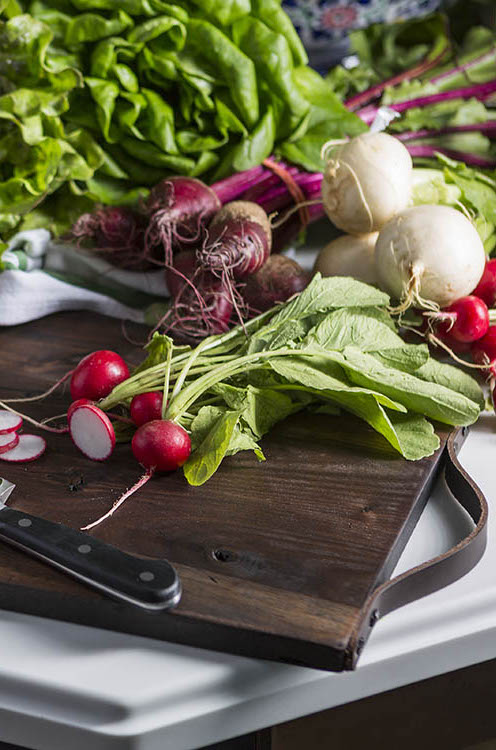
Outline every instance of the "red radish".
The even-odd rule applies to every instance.
[[[139,427],[144,424],[156,420],[160,420],[162,416],[162,412],[163,392],[159,391],[152,391],[136,395],[132,400],[130,406],[130,415],[133,422]]]
[[[435,321],[441,336],[446,335],[455,340],[464,343],[471,343],[481,338],[487,333],[489,326],[489,313],[486,304],[478,296],[470,295],[458,300],[440,312],[427,314],[431,321]]]
[[[105,350],[100,350],[89,354],[80,361],[73,373],[70,385],[71,396],[73,400],[84,398],[92,400],[98,400],[108,395],[114,387],[129,377],[129,370],[122,357],[113,351]]]
[[[19,442],[19,436],[15,431],[10,433],[0,434],[0,455],[16,447]]]
[[[201,252],[201,265],[207,269],[222,272],[230,271],[235,279],[243,279],[259,270],[267,260],[270,254],[272,242],[272,233],[270,223],[266,213],[263,208],[255,203],[247,201],[234,201],[223,206],[210,223],[208,240]]]
[[[160,472],[174,471],[185,463],[191,452],[191,442],[188,433],[179,425],[173,421],[159,419],[142,425],[136,432],[132,440],[132,450],[135,457],[145,468]]]
[[[242,293],[245,300],[253,310],[263,312],[278,303],[283,302],[295,294],[301,292],[308,284],[310,280],[310,274],[306,271],[295,261],[283,255],[272,255],[260,270],[248,278]]]
[[[115,433],[112,423],[105,413],[95,405],[83,404],[72,410],[69,426],[70,435],[77,448],[87,457],[96,461],[104,461],[111,455],[115,445]]]
[[[145,205],[145,211],[149,218],[149,223],[145,238],[146,249],[149,256],[161,261],[166,265],[171,265],[173,253],[187,245],[197,242],[200,238],[203,225],[207,223],[221,206],[220,200],[212,189],[196,178],[176,176],[162,181],[152,189]]]
[[[86,398],[82,398],[72,402],[69,407],[67,413],[67,421],[69,422],[74,411],[76,409],[84,405],[94,405],[94,401]]]
[[[450,350],[456,354],[463,354],[467,353],[471,351],[471,344],[467,342],[461,342],[453,338],[448,334],[439,333],[441,334],[436,334],[437,338],[447,346]]]
[[[473,294],[477,296],[483,300],[489,308],[493,307],[496,303],[496,259],[486,261],[486,263],[483,274],[476,288],[474,289]]]
[[[188,433],[178,424],[169,420],[156,419],[140,426],[132,439],[132,450],[135,457],[147,470],[143,476],[116,501],[109,511],[95,521],[85,526],[82,530],[88,530],[95,527],[108,518],[133,494],[150,480],[155,472],[166,472],[175,470],[185,463],[191,452],[191,443]]]
[[[10,411],[4,410],[0,410],[0,434],[4,434],[13,432],[19,430],[21,427],[23,422],[22,417]]]
[[[494,377],[496,377],[496,325],[494,326],[490,326],[486,334],[481,338],[472,344],[471,351],[473,359],[477,364],[486,365],[489,373]]]
[[[27,434],[23,434],[19,436],[18,443],[10,450],[0,455],[0,459],[7,462],[20,463],[32,461],[36,459],[42,455],[46,448],[46,442],[43,437],[37,435]]]
[[[134,268],[142,271],[148,265],[144,261],[144,247],[145,219],[137,213],[126,207],[116,206],[106,206],[93,213],[87,213],[80,216],[71,229],[71,236],[79,241],[87,240],[91,243],[92,249],[106,253],[106,259],[115,265],[124,268]]]

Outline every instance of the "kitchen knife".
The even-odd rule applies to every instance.
[[[181,598],[181,585],[178,575],[170,563],[165,560],[149,559],[132,556],[85,533],[14,509],[5,504],[16,485],[0,478],[0,540],[19,548],[110,596],[149,610],[160,610],[175,607]]]

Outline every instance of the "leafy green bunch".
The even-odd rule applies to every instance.
[[[461,371],[431,358],[427,345],[405,344],[387,310],[389,297],[379,290],[350,278],[332,277],[323,279],[318,273],[299,296],[224,334],[207,338],[195,348],[175,347],[170,338],[156,334],[148,346],[148,357],[130,378],[119,385],[98,406],[109,410],[120,404],[127,405],[136,394],[159,389],[164,393],[165,417],[176,421],[190,432],[193,451],[184,468],[186,478],[191,485],[201,485],[211,477],[225,456],[251,449],[261,461],[265,458],[258,441],[275,423],[304,408],[324,413],[350,412],[362,419],[381,435],[405,458],[415,460],[432,454],[439,446],[439,438],[427,418],[450,425],[465,425],[475,422],[485,401],[477,382]]]
[[[362,132],[367,126],[345,108],[326,81],[307,66],[306,53],[279,0],[186,0],[177,5],[159,0],[55,0],[26,4],[11,0],[0,0],[0,143],[0,232],[18,227],[22,216],[31,212],[22,228],[44,225],[59,232],[77,214],[89,209],[92,200],[114,205],[134,203],[152,186],[171,173],[204,177],[208,182],[257,165],[274,152],[310,170],[320,170],[320,147],[327,139]]]

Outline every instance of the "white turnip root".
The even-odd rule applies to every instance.
[[[337,227],[350,234],[364,234],[379,230],[394,216],[409,205],[411,194],[412,172],[412,160],[405,146],[393,136],[380,132],[362,134],[335,149],[327,163],[322,184],[322,201],[328,217]]]
[[[436,309],[450,305],[460,298],[470,294],[478,283],[484,270],[486,257],[482,242],[474,226],[462,213],[451,207],[439,205],[420,205],[405,210],[393,218],[380,232],[376,243],[375,256],[377,274],[379,285],[394,298],[401,302],[397,312],[405,310],[412,305],[427,309]]]
[[[374,253],[378,232],[359,235],[344,235],[326,245],[319,254],[315,262],[313,273],[319,272],[324,276],[348,276],[369,284],[377,284],[377,276],[375,266]]]

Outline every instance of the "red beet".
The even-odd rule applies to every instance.
[[[167,286],[172,297],[176,298],[187,283],[186,279],[192,282],[198,267],[196,255],[196,251],[192,250],[186,250],[178,253],[174,256],[173,265],[166,268],[165,273]]]
[[[272,241],[272,234],[269,220],[264,209],[255,203],[247,201],[234,201],[223,206],[210,223],[208,241],[203,248],[200,255],[201,265],[207,269],[219,272],[231,272],[233,277],[237,279],[243,279],[259,270],[267,260],[270,254]]]
[[[301,292],[308,284],[310,280],[310,273],[306,271],[295,261],[282,255],[272,255],[258,272],[249,277],[242,292],[244,299],[254,311],[264,311],[277,304],[285,301],[295,294]]]
[[[147,254],[166,265],[171,265],[174,252],[200,240],[203,228],[219,209],[221,205],[219,198],[207,185],[195,178],[177,176],[164,180],[153,188],[145,205],[145,211],[149,218],[149,223],[145,238]]]
[[[145,218],[127,207],[113,206],[106,206],[94,212],[81,215],[72,227],[70,235],[80,242],[85,241],[94,250],[105,255],[105,259],[117,266],[124,268],[132,268],[136,270],[143,270],[151,265],[144,260]]]

